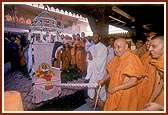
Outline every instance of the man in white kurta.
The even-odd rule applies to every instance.
[[[94,43],[91,39],[91,37],[87,37],[87,41],[85,45],[86,58],[86,63],[88,63],[89,55],[89,51],[90,53],[89,49]]]
[[[107,53],[107,49],[105,45],[104,45],[100,42],[99,41],[100,38],[98,34],[96,33],[94,33],[93,36],[93,40],[95,44],[96,45],[93,45],[89,48],[91,56],[91,58],[89,58],[88,65],[88,66],[90,69],[87,74],[89,74],[89,76],[87,76],[89,79],[89,83],[97,83],[97,81],[103,78],[106,73],[106,69]],[[95,103],[96,91],[97,90],[90,88],[88,90],[88,96],[94,101],[92,105],[96,104]],[[106,99],[106,95],[105,86],[101,86],[103,87],[101,88],[99,96],[102,101],[105,101]]]

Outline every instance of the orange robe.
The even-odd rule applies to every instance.
[[[73,46],[72,45],[70,49],[71,55],[71,63],[74,68],[76,65],[76,56],[75,58],[76,54],[76,48]]]
[[[76,62],[77,66],[80,70],[80,71],[84,72],[82,71],[86,70],[86,60],[85,62],[86,58],[85,45],[85,43],[84,42],[80,40],[76,40],[75,42],[76,50]]]
[[[81,45],[82,49],[81,50],[81,67],[80,68],[82,72],[86,71],[86,67],[87,69],[86,64],[86,53],[85,48],[86,40],[82,40]]]
[[[164,55],[162,55],[158,60],[152,59],[150,63],[156,67],[156,69],[160,70],[160,71],[164,72]]]
[[[61,68],[63,70],[67,69],[69,65],[71,57],[70,56],[70,51],[68,47],[67,49],[63,49],[62,51],[62,49],[58,49],[55,55],[56,55],[57,59],[54,63],[54,67]],[[62,60],[62,65],[61,63]],[[61,66],[63,67],[60,67]]]
[[[68,69],[70,63],[71,57],[70,51],[69,47],[68,47],[64,49],[62,55],[62,70],[64,70]]]
[[[139,100],[137,110],[141,110],[145,108],[145,106],[148,102],[152,93],[154,87],[155,79],[155,70],[156,70],[154,66],[150,64],[150,60],[152,59],[149,53],[149,51],[148,51],[139,59],[141,60],[143,65],[144,65],[145,71],[145,75],[144,77],[138,85],[138,92]]]
[[[55,56],[57,60],[55,61],[54,62],[54,67],[56,67],[61,69],[63,68],[60,68],[61,56],[62,55],[61,51],[62,49],[60,47],[58,50],[57,48],[57,52],[56,50]]]
[[[161,72],[165,73],[164,72],[164,55],[163,55],[157,60],[153,59],[151,60],[151,64],[155,66],[155,68]],[[164,105],[164,87],[163,87],[159,95],[155,100],[155,102],[162,105],[163,107]],[[163,77],[165,76],[161,76],[161,79],[165,79]]]
[[[107,68],[108,71],[110,76],[109,87],[110,88],[123,84],[125,76],[126,75],[128,76],[126,77],[132,76],[136,77],[139,79],[145,74],[143,66],[139,58],[129,50],[128,50],[120,57],[114,56],[113,60],[112,60],[108,63]],[[137,91],[137,86],[135,86],[133,87],[128,89],[122,90],[120,90],[112,94],[108,93],[106,102],[105,103],[104,110],[107,111],[113,110],[114,111],[133,111],[137,109],[138,98]]]
[[[139,58],[145,54],[146,50],[145,43],[143,46],[138,49],[135,53]]]
[[[15,91],[6,91],[4,94],[4,111],[24,111],[23,106],[21,95],[19,92]]]

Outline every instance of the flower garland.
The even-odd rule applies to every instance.
[[[51,68],[49,64],[45,63],[41,63],[38,68],[38,70],[36,70],[36,75],[35,73],[36,77],[41,78],[46,80],[45,90],[48,90],[53,88],[52,81],[51,83],[51,78],[55,76],[55,74],[53,70]]]

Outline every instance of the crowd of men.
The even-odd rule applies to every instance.
[[[64,71],[69,71],[68,69],[69,65],[79,68],[79,72],[87,72],[85,79],[90,81],[88,83],[98,83],[99,86],[102,86],[101,90],[99,94],[99,100],[101,100],[103,104],[101,105],[105,111],[140,111],[145,110],[149,111],[158,110],[164,110],[164,60],[164,36],[160,35],[156,32],[150,32],[147,34],[145,43],[139,40],[136,41],[136,50],[131,50],[128,46],[126,38],[122,37],[114,38],[108,37],[108,42],[105,44],[101,42],[102,38],[98,33],[94,32],[92,36],[85,36],[84,31],[80,34],[73,34],[72,37],[66,35],[62,35],[61,45],[55,50],[54,55],[54,61],[53,66],[60,68]],[[21,63],[22,56],[24,55],[27,45],[23,46],[24,42],[22,43],[20,42],[22,37],[18,34],[15,38],[11,37],[7,44],[7,49],[12,50],[10,54],[10,58],[12,69],[13,70],[20,68],[15,65],[27,65]],[[88,96],[93,99],[93,103],[88,107],[93,107],[96,101],[97,89],[88,89]],[[60,63],[62,60],[62,66]]]

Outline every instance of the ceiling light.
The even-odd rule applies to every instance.
[[[126,24],[126,22],[120,20],[114,17],[110,16],[108,17],[113,18],[111,19],[115,20],[122,23]]]
[[[115,6],[113,6],[112,9],[114,11],[125,17],[129,19],[133,22],[135,22],[135,18],[134,18],[128,14],[117,7]]]

